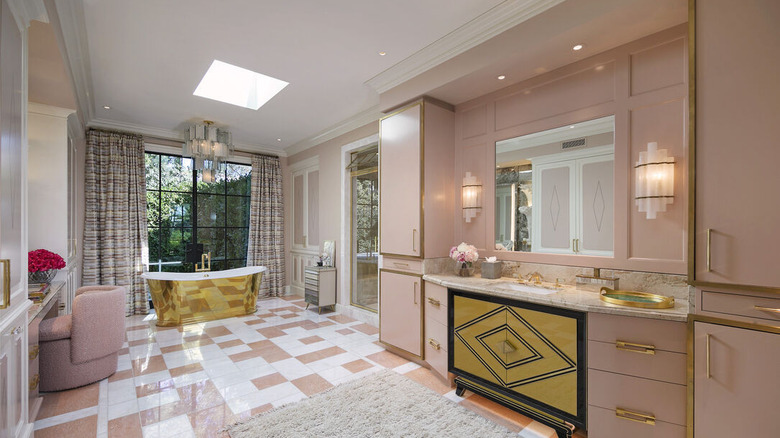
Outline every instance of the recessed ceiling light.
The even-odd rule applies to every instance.
[[[214,60],[193,94],[199,96],[246,108],[257,110],[287,86],[289,83],[281,80],[216,60]]]
[[[110,110],[111,109],[110,106],[104,105],[103,108],[107,110]]]
[[[596,66],[595,69],[596,71],[600,71],[604,70],[605,66],[603,65],[598,65],[600,66]]]
[[[570,125],[569,128],[571,129],[575,128],[575,125]]]
[[[381,51],[377,53],[381,56],[385,56],[386,54],[386,52],[385,51]]]
[[[503,80],[507,77],[504,75],[500,75],[496,78],[499,80]]]
[[[277,138],[277,141],[280,142],[283,140],[281,138]]]
[[[582,44],[578,44],[574,46],[573,45],[572,50],[577,51],[581,50],[584,46]]]

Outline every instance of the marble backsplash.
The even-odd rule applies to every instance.
[[[619,277],[619,289],[624,290],[655,293],[666,296],[671,296],[679,300],[689,300],[691,292],[687,283],[687,276],[681,275],[606,269],[601,269],[600,277]],[[593,275],[593,268],[543,264],[511,261],[503,260],[502,277],[516,278],[519,274],[526,279],[531,273],[538,272],[545,282],[553,283],[557,280],[562,284],[575,287],[577,274]],[[454,270],[454,261],[448,258],[437,258],[435,259],[426,259],[423,264],[423,274],[452,274]],[[480,276],[480,270],[482,259],[475,264],[475,276]]]

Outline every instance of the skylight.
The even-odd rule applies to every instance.
[[[214,60],[193,94],[199,96],[251,109],[257,110],[287,86],[290,83],[217,60]]]

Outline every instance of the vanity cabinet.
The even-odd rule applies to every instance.
[[[422,275],[380,269],[379,312],[380,329],[379,338],[380,342],[422,359],[423,355],[423,303],[424,295]]]
[[[27,351],[27,307],[21,307],[21,312],[6,324],[0,324],[0,374],[0,437],[16,437],[24,435],[24,430],[28,423],[27,412],[28,383],[27,378],[28,359],[26,355]]]
[[[696,286],[758,286],[780,291],[780,271],[776,267],[776,254],[780,241],[777,225],[780,221],[780,204],[776,203],[780,177],[776,164],[780,161],[780,148],[773,146],[780,135],[780,127],[773,115],[780,114],[780,88],[776,85],[780,73],[780,57],[768,55],[777,52],[780,36],[775,23],[766,17],[780,17],[780,3],[773,0],[756,0],[747,8],[742,3],[725,0],[695,1],[696,84],[695,129],[695,248],[691,274]],[[740,175],[733,178],[724,175]]]
[[[444,104],[423,99],[388,115],[380,120],[379,161],[380,189],[380,252],[383,256],[415,258],[446,257],[453,242],[454,186],[454,157],[453,146],[454,112]]]
[[[613,256],[614,189],[613,166],[614,158],[613,147],[610,146],[542,157],[532,160],[533,181],[538,185],[533,192],[532,229],[531,237],[533,251],[538,252],[608,256]]]
[[[595,313],[588,313],[588,435],[601,438],[620,438],[628,436],[638,438],[684,438],[686,434],[686,323]]]
[[[447,290],[445,287],[429,282],[424,282],[425,295],[424,306],[424,348],[425,352],[424,357],[430,368],[444,380],[448,380],[448,331],[447,327],[448,305]]]
[[[694,379],[694,437],[735,436],[777,436],[777,426],[774,415],[780,403],[780,374],[777,369],[780,362],[780,329],[756,326],[751,328],[735,326],[730,321],[713,319],[708,321],[693,321],[694,347],[693,375]]]
[[[570,436],[573,426],[585,428],[585,314],[581,312],[449,289],[449,371],[456,375],[457,391],[460,395],[465,388],[512,408],[556,429],[560,436]]]

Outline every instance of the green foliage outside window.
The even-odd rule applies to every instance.
[[[146,153],[145,161],[146,169],[148,238],[150,266],[150,271],[183,272],[194,272],[194,264],[184,262],[186,244],[191,243],[204,244],[204,252],[212,252],[212,270],[221,270],[245,266],[248,238],[251,180],[251,166],[232,163],[224,163],[211,184],[200,180],[198,172],[194,171],[191,159],[154,153]]]

